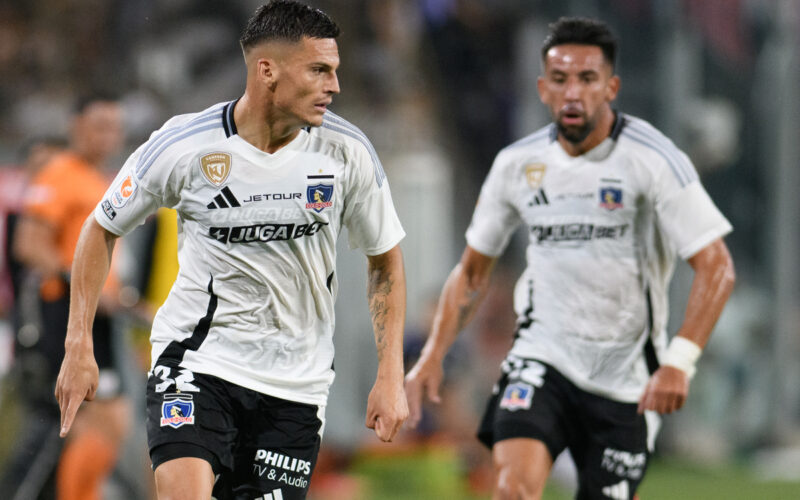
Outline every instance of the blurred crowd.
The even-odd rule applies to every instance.
[[[666,132],[692,157],[711,196],[736,228],[728,240],[741,279],[700,366],[703,376],[690,397],[695,400],[673,421],[688,422],[686,434],[671,433],[668,419],[659,453],[694,454],[701,460],[724,460],[775,445],[800,445],[800,397],[786,399],[775,374],[797,373],[781,361],[800,354],[798,329],[780,332],[776,317],[798,311],[775,311],[776,281],[794,279],[784,286],[798,299],[797,271],[775,268],[775,232],[783,231],[771,189],[779,176],[774,129],[779,112],[797,111],[797,103],[770,103],[770,85],[779,85],[778,60],[798,61],[799,9],[794,2],[754,0],[569,0],[321,0],[308,2],[327,10],[342,27],[340,80],[343,91],[331,107],[366,132],[383,160],[408,237],[403,243],[410,291],[405,354],[412,363],[426,336],[438,292],[455,261],[480,185],[499,149],[548,121],[536,95],[539,51],[547,23],[562,15],[598,16],[611,24],[621,40],[619,109],[649,120]],[[110,155],[102,175],[110,179],[126,156],[169,116],[238,97],[244,87],[243,63],[237,41],[240,28],[261,1],[168,0],[4,0],[0,5],[0,250],[3,265],[0,286],[0,432],[0,471],[12,466],[15,442],[27,432],[46,433],[53,416],[31,418],[33,407],[25,397],[31,372],[19,362],[28,338],[16,312],[24,301],[19,292],[24,269],[13,248],[15,218],[22,210],[27,183],[69,144],[75,103],[83,95],[113,92],[120,102],[125,144]],[[524,235],[518,235],[494,280],[488,299],[449,357],[443,404],[430,410],[418,432],[405,431],[391,453],[424,454],[430,449],[449,450],[467,487],[482,493],[491,485],[489,455],[473,438],[477,420],[515,329],[510,293],[523,259]],[[167,211],[132,235],[115,258],[120,281],[113,324],[114,354],[121,363],[131,425],[106,489],[107,498],[146,498],[150,495],[142,425],[142,386],[149,360],[145,311],[155,309],[164,298],[174,272],[174,218]],[[362,418],[373,370],[370,326],[362,296],[341,297],[337,305],[337,368],[319,466],[311,490],[314,499],[355,498],[360,487],[342,474],[362,457],[380,457],[388,452],[370,443]],[[365,284],[363,257],[340,249],[341,286]],[[691,274],[679,268],[674,285],[685,298]],[[55,441],[51,467],[60,459],[61,442]],[[674,300],[673,318],[680,319],[682,301]],[[789,351],[775,360],[776,345]],[[800,250],[800,240],[781,243]]]

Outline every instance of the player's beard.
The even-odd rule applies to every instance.
[[[588,117],[584,116],[584,124],[579,126],[573,125],[564,125],[559,119],[556,123],[559,134],[572,144],[579,144],[585,140],[595,127],[594,121],[588,119]]]

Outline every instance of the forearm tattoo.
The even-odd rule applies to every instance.
[[[466,325],[468,323],[474,309],[480,298],[481,294],[479,290],[467,290],[465,296],[465,301],[458,305],[457,327],[456,332],[461,331]]]
[[[368,300],[375,336],[378,359],[381,360],[386,347],[385,339],[387,322],[390,307],[388,303],[388,298],[393,288],[394,282],[388,269],[384,266],[370,267],[369,271],[368,288]]]

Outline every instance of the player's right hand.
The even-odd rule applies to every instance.
[[[99,370],[91,350],[78,353],[73,350],[68,350],[62,363],[56,385],[55,396],[59,404],[61,417],[60,437],[65,437],[69,431],[79,408],[83,401],[94,399],[98,385],[99,375]]]
[[[409,413],[409,417],[407,423],[411,428],[415,428],[421,419],[422,413],[422,401],[426,393],[429,400],[434,403],[440,403],[439,388],[443,379],[443,370],[441,362],[434,361],[421,358],[409,372],[405,379],[405,390],[408,401]]]

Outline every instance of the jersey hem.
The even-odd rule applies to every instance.
[[[467,235],[466,239],[469,246],[480,253],[486,256],[494,258],[499,257],[503,252],[504,248],[500,248],[499,250],[495,250],[491,249],[487,246],[483,245],[482,243],[476,242],[471,238]]]
[[[396,237],[396,241],[391,242],[373,249],[362,249],[365,255],[370,256],[375,256],[383,254],[387,252],[396,246],[404,239],[406,235],[405,231],[402,231],[402,233]]]
[[[732,227],[728,222],[727,224],[716,227],[708,231],[688,245],[684,246],[678,253],[682,259],[686,260],[692,257],[697,253],[715,240],[732,232]]]
[[[94,218],[99,225],[116,236],[119,237],[123,236],[124,232],[115,227],[107,218],[98,205],[93,212]],[[99,209],[102,213],[97,213]]]
[[[228,373],[216,373],[212,370],[207,370],[197,369],[189,363],[183,363],[181,365],[195,373],[201,373],[219,378],[225,381],[256,392],[285,400],[300,403],[309,404],[317,406],[326,406],[328,396],[305,396],[292,391],[286,391],[264,383],[252,383],[254,381],[232,376]]]

